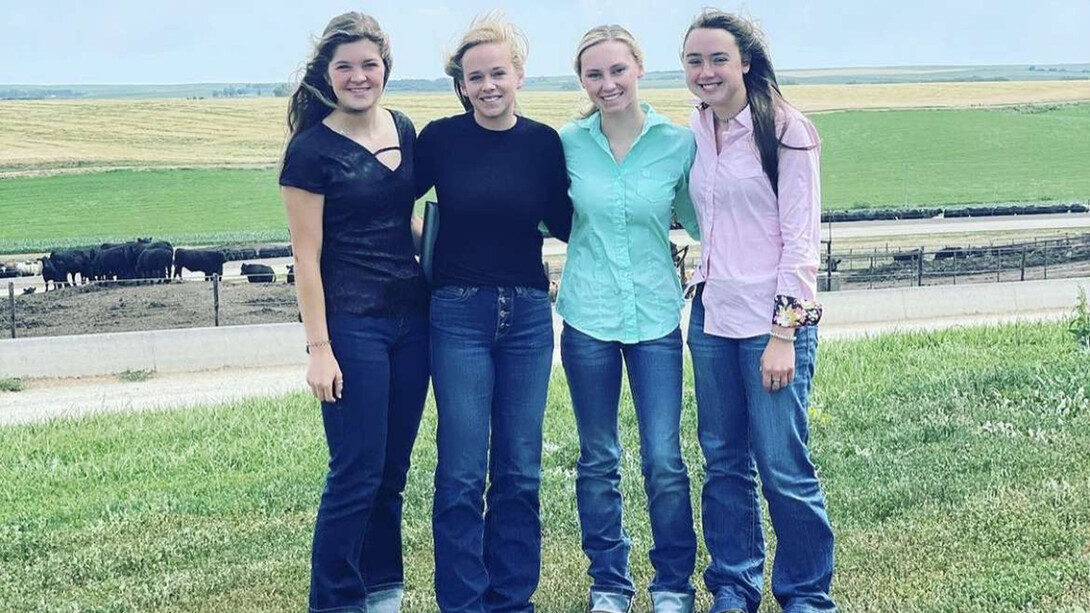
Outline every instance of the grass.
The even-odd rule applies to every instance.
[[[836,112],[812,117],[823,136],[823,205],[827,209],[992,202],[1090,199],[1090,173],[1085,172],[1084,160],[1090,159],[1090,104],[1072,106],[997,110],[985,109]],[[286,240],[287,232],[274,169],[153,170],[116,170],[108,172],[0,179],[0,206],[14,223],[0,225],[0,253],[47,251],[51,248],[152,235],[188,245],[247,240]]]
[[[23,390],[25,386],[21,380],[17,378],[0,378],[0,392],[18,392]]]
[[[147,381],[154,376],[154,371],[150,370],[127,370],[117,375],[118,379],[124,382],[134,383]]]
[[[1090,443],[1090,361],[1059,324],[887,336],[865,341],[823,343],[811,417],[812,450],[822,478],[838,542],[834,598],[849,612],[1080,611],[1090,606],[1090,465],[1084,458]],[[0,566],[0,611],[216,612],[225,610],[275,613],[302,610],[307,587],[309,542],[327,454],[315,403],[303,394],[200,409],[89,418],[0,429]],[[574,467],[579,450],[564,377],[555,372],[547,411],[543,473],[544,571],[536,600],[543,613],[581,612],[587,583],[574,502]],[[405,495],[406,613],[433,611],[430,503],[436,416],[429,400]],[[624,394],[622,411],[624,512],[633,542],[632,569],[639,586],[646,586],[651,573],[646,556],[650,540],[630,396]],[[691,381],[686,381],[683,445],[694,485],[704,478],[696,441]],[[636,610],[648,610],[647,594],[641,589]],[[767,601],[761,613],[779,610]],[[702,549],[697,571],[708,562]]]

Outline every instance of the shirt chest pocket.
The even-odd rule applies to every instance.
[[[635,176],[635,190],[640,197],[652,203],[668,203],[673,201],[678,178],[671,173],[662,170],[648,169],[643,169]]]
[[[741,180],[757,179],[765,177],[765,174],[760,159],[756,151],[745,150],[741,150],[728,157],[723,163],[726,164],[728,173],[736,179]]]

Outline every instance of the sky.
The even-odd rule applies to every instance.
[[[319,34],[331,17],[347,10],[365,11],[377,18],[392,39],[394,79],[442,77],[443,55],[476,13],[499,7],[525,30],[530,42],[527,76],[570,75],[572,54],[584,31],[599,24],[618,23],[632,31],[644,47],[647,70],[679,70],[678,49],[688,22],[710,0],[493,0],[374,0],[354,3],[326,0],[110,0],[0,0],[0,84],[125,84],[289,81],[311,50],[311,36]],[[1035,5],[1023,0],[827,0],[766,0],[759,2],[729,2],[716,7],[740,12],[758,21],[768,37],[777,70],[871,66],[1090,63],[1090,0],[1038,0]]]

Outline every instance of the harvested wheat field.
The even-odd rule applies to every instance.
[[[137,168],[181,166],[266,166],[275,164],[285,141],[284,115],[287,101],[284,97],[198,100],[158,100],[0,101],[0,123],[6,127],[0,134],[0,175],[67,169]],[[847,109],[969,107],[1090,101],[1090,81],[1054,81],[1050,82],[1017,82],[785,86],[786,97],[806,112]],[[523,113],[557,127],[573,118],[587,102],[580,91],[556,92],[527,91],[519,94]],[[390,93],[385,103],[406,113],[419,128],[432,119],[461,111],[458,102],[451,93]],[[686,89],[645,89],[640,96],[677,122],[686,122],[694,99]]]

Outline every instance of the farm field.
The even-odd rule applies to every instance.
[[[1090,444],[1090,359],[1058,324],[1039,324],[903,335],[823,343],[810,415],[813,457],[819,466],[838,543],[834,596],[843,611],[874,613],[1045,611],[1074,613],[1090,606],[1090,464],[1078,460]],[[0,556],[6,575],[0,586],[0,611],[79,611],[213,613],[225,610],[268,613],[296,611],[305,603],[310,537],[327,454],[315,401],[301,394],[191,410],[92,417],[0,429]],[[574,465],[579,451],[565,380],[560,370],[554,373],[547,412],[543,471],[544,571],[536,602],[547,613],[581,613],[587,584],[574,503]],[[406,613],[433,611],[430,509],[435,443],[435,408],[429,400],[406,492]],[[649,528],[640,478],[636,427],[630,397],[624,394],[621,413],[623,487],[639,611],[647,610]],[[687,375],[682,437],[697,510],[703,470],[696,440],[691,375]],[[760,612],[779,611],[769,597]],[[697,610],[709,604],[701,587]],[[702,548],[697,573],[708,563]]]
[[[1090,199],[1090,104],[1055,107],[830,112],[811,116],[823,136],[823,205],[825,210],[963,203]],[[287,239],[286,225],[273,168],[206,168],[123,170],[0,178],[0,208],[13,223],[0,224],[0,253],[35,252],[57,247],[152,235],[184,244]]]

